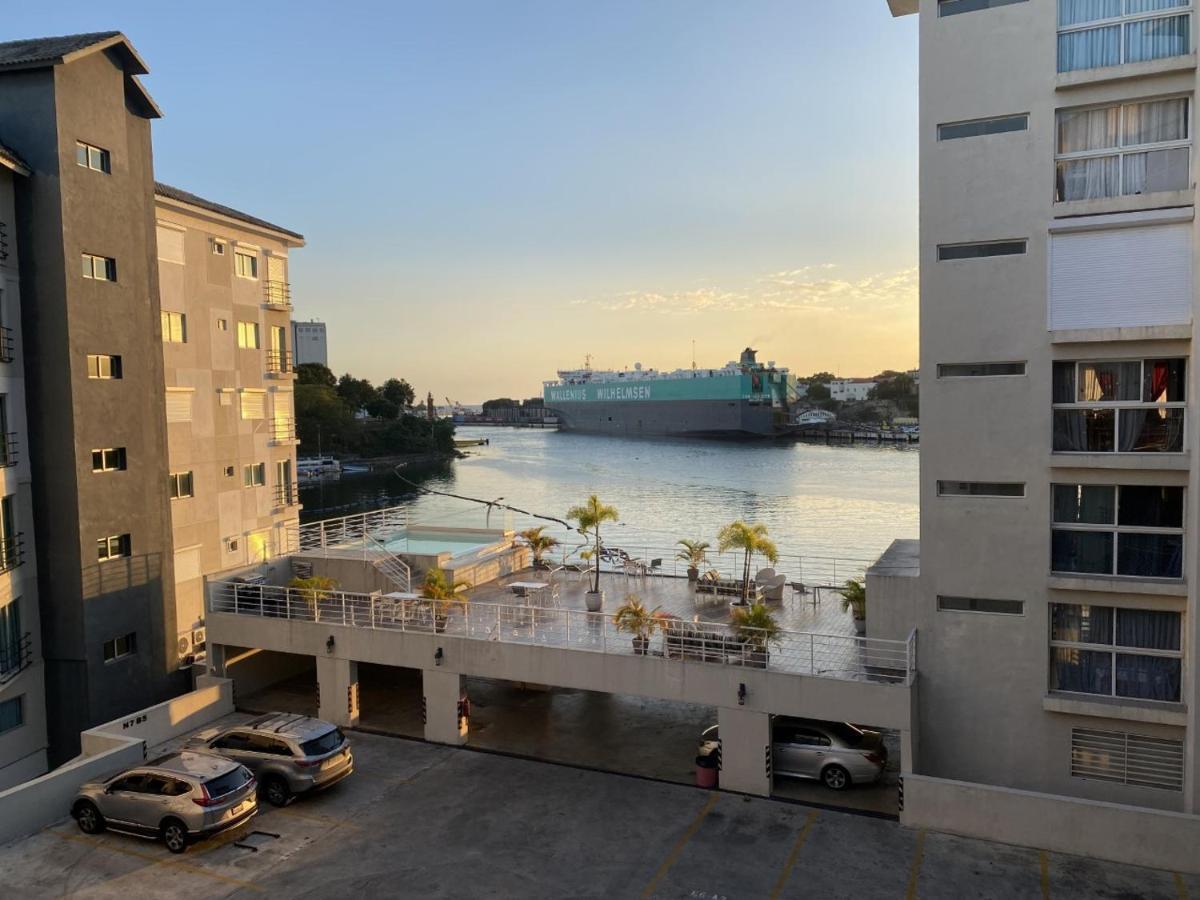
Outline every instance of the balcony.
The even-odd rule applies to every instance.
[[[283,281],[267,280],[263,282],[264,296],[264,306],[270,309],[288,310],[292,308],[290,293],[290,283]]]
[[[283,377],[295,374],[292,359],[292,355],[289,350],[277,349],[268,349],[267,354],[267,375],[275,377]]]
[[[10,433],[0,433],[0,468],[14,466],[18,463],[17,448],[18,446],[17,435],[14,431]]]
[[[15,355],[13,329],[7,326],[0,326],[0,363],[12,363],[15,359]]]
[[[32,634],[27,632],[4,645],[0,645],[0,685],[7,683],[32,664],[33,659],[32,648]]]
[[[23,533],[18,533],[11,536],[0,539],[0,573],[10,571],[23,563]]]
[[[277,484],[274,489],[274,507],[281,510],[298,505],[298,482]]]
[[[0,262],[5,262],[9,256],[9,247],[7,235],[7,226],[5,222],[0,222]]]
[[[277,417],[271,420],[271,434],[270,441],[272,445],[286,445],[298,443],[295,425],[295,419],[290,417]]]

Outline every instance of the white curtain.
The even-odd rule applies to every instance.
[[[1122,0],[1058,0],[1058,25],[1063,27],[1120,16],[1122,12]],[[1146,0],[1130,0],[1130,2],[1146,2]]]
[[[1121,26],[1115,25],[1067,33],[1058,35],[1058,71],[1063,72],[1118,65],[1121,61]]]
[[[1057,153],[1062,154],[1117,148],[1119,141],[1119,125],[1120,119],[1118,106],[1097,109],[1059,112],[1057,119],[1058,141]]]
[[[1182,55],[1189,52],[1190,15],[1181,15],[1130,22],[1125,27],[1125,62],[1129,63]]]
[[[1125,0],[1125,13],[1134,14],[1187,6],[1190,0]]]
[[[1123,160],[1124,172],[1123,193],[1127,195],[1186,189],[1190,186],[1190,151],[1186,148],[1127,154]]]
[[[1120,193],[1120,159],[1116,156],[1101,157],[1065,161],[1058,163],[1057,186],[1058,199],[1062,201],[1092,199],[1116,196]]]
[[[1129,146],[1187,139],[1188,125],[1187,121],[1188,101],[1185,97],[1126,105],[1124,113],[1123,145]]]

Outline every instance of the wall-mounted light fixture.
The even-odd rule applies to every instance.
[[[435,652],[434,657],[435,661],[435,665],[440,666],[442,663],[444,656],[443,649],[440,647],[438,647]]]
[[[332,654],[334,650],[335,646],[335,639],[333,635],[330,635],[327,639],[325,646],[328,654]]]
[[[738,691],[737,693],[738,705],[741,706],[745,705],[746,695],[747,697],[747,691],[745,683],[739,683]]]

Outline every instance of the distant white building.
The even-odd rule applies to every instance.
[[[830,382],[829,387],[831,399],[841,401],[857,401],[866,400],[872,388],[876,386],[876,381],[858,379],[843,379]]]
[[[328,367],[327,339],[326,324],[315,320],[305,322],[299,321],[292,321],[293,343],[295,364],[317,363]]]

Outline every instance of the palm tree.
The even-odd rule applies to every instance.
[[[848,579],[839,591],[842,596],[842,612],[851,612],[855,623],[856,630],[860,629],[865,622],[866,586],[862,579]]]
[[[433,614],[436,631],[444,631],[450,612],[454,604],[461,604],[464,608],[469,601],[467,596],[458,594],[460,589],[473,587],[470,583],[465,581],[450,581],[441,569],[430,569],[421,588],[421,597],[429,601]]]
[[[706,552],[711,546],[708,542],[685,539],[681,539],[676,543],[683,548],[677,554],[677,559],[688,563],[689,577],[692,581],[699,572],[699,568],[706,562]]]
[[[751,560],[754,554],[760,554],[773,563],[777,562],[778,554],[775,545],[768,537],[766,527],[761,524],[750,525],[740,519],[723,527],[718,534],[718,550],[723,553],[732,549],[744,551],[743,587],[741,605],[748,603],[751,572]]]
[[[306,578],[294,577],[288,582],[288,587],[297,592],[315,616],[318,602],[322,595],[336,589],[338,585],[336,580],[327,576],[313,575]]]
[[[543,534],[544,526],[540,526],[521,531],[518,536],[523,539],[532,552],[535,569],[542,567],[542,559],[545,552],[559,545],[559,541],[552,536]]]
[[[596,494],[592,494],[584,505],[573,507],[566,513],[566,519],[578,521],[578,529],[581,534],[594,540],[594,549],[593,554],[595,561],[593,593],[599,594],[599,578],[600,526],[607,521],[617,522],[620,515],[615,507],[603,504]]]
[[[781,642],[780,628],[774,617],[763,603],[756,603],[733,610],[732,621],[735,632],[740,639],[754,648],[755,655],[750,658],[762,666],[766,666],[769,644]]]
[[[631,594],[626,596],[624,604],[615,611],[612,621],[618,631],[632,634],[635,653],[645,654],[650,637],[655,629],[659,628],[661,624],[660,608],[648,610],[637,595]]]

